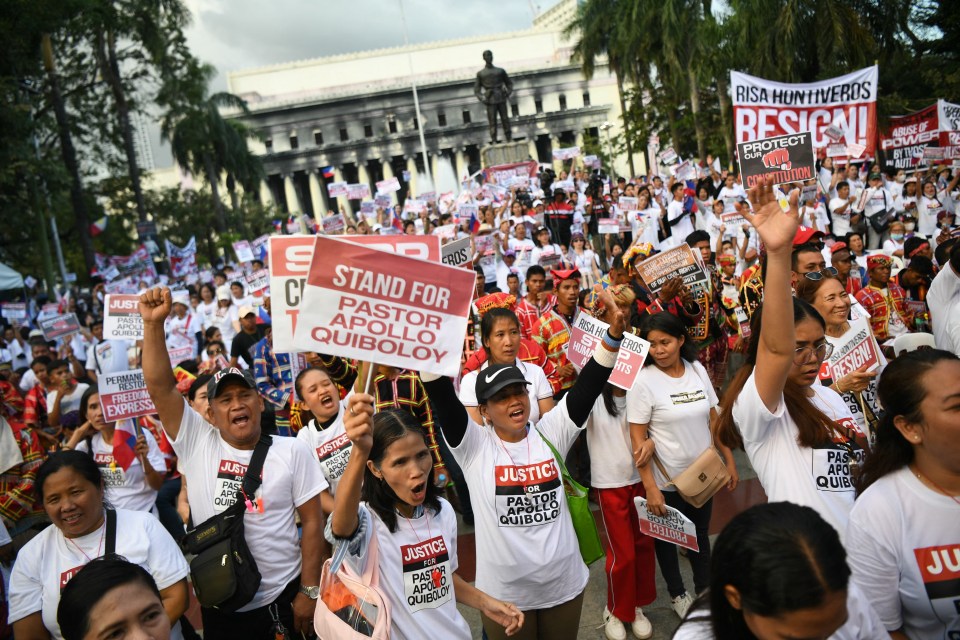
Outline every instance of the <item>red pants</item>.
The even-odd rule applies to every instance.
[[[605,568],[608,588],[607,607],[615,617],[627,624],[635,620],[635,608],[648,605],[656,599],[654,540],[640,532],[638,515],[634,503],[634,496],[646,497],[642,482],[630,486],[597,490],[601,515],[608,539]]]

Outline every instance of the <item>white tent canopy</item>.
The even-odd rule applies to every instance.
[[[0,291],[16,289],[22,289],[24,286],[24,281],[22,275],[5,264],[0,263]]]

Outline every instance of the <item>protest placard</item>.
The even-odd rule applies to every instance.
[[[382,209],[387,209],[391,207],[393,203],[392,197],[388,194],[376,194],[374,198],[374,202],[376,206]]]
[[[804,185],[800,191],[798,205],[802,206],[806,204],[816,202],[818,185],[814,184],[812,185]]]
[[[174,348],[168,349],[168,355],[172,366],[175,367],[182,362],[193,358],[193,348],[190,346],[183,346]]]
[[[449,242],[441,247],[441,262],[449,266],[458,267],[472,263],[470,251],[470,237],[465,237],[460,239]]]
[[[366,218],[370,219],[371,217],[375,219],[376,217],[376,205],[374,201],[361,201],[360,213]]]
[[[941,147],[936,147],[928,146],[923,149],[923,156],[924,161],[938,161],[944,159],[946,149]]]
[[[392,192],[399,191],[401,187],[398,177],[393,177],[375,182],[378,194],[384,194]]]
[[[101,276],[105,282],[110,282],[120,277],[120,271],[116,266],[111,264],[104,269],[99,272]]]
[[[628,390],[632,388],[638,374],[642,368],[650,347],[649,342],[629,332],[625,332],[620,347],[614,368],[608,380],[613,385]],[[624,319],[629,322],[629,318]]]
[[[333,198],[341,196],[346,196],[347,194],[348,183],[344,181],[340,181],[338,182],[334,182],[328,183],[327,188],[329,197]]]
[[[312,261],[306,281],[301,316],[294,333],[294,344],[301,351],[309,351],[360,359],[386,365],[449,376],[458,375],[463,342],[476,274],[470,271],[445,265],[381,251],[335,238],[317,236]]]
[[[324,233],[330,235],[342,233],[346,227],[343,215],[339,213],[338,213],[322,218],[322,228]]]
[[[685,286],[704,286],[707,281],[707,276],[692,249],[685,243],[674,248],[651,257],[636,265],[637,270],[652,293],[658,293],[664,283],[677,276],[682,277]]]
[[[347,184],[346,191],[347,198],[353,200],[360,200],[371,197],[369,184],[361,183],[356,183],[354,184]]]
[[[662,164],[669,166],[675,164],[679,159],[679,157],[675,150],[671,147],[667,147],[660,152],[658,156]]]
[[[603,234],[615,234],[619,233],[620,226],[617,218],[598,218],[597,222],[598,226],[598,233]]]
[[[237,257],[238,262],[249,262],[253,260],[254,256],[249,241],[243,240],[231,243]]]
[[[815,159],[810,132],[800,133],[773,137],[755,141],[738,143],[737,147],[742,183],[745,189],[750,189],[768,177],[773,177],[775,185],[791,182],[810,180],[815,177]]]
[[[100,403],[103,413],[104,421],[113,422],[156,413],[156,409],[147,391],[142,369],[137,369],[115,373],[105,373],[98,376]]]
[[[103,335],[105,339],[130,340],[138,340],[143,338],[143,323],[139,311],[139,295],[125,295],[109,294],[105,296],[104,305],[105,313],[103,321]]]
[[[570,338],[567,344],[566,352],[567,358],[578,370],[582,369],[592,356],[596,348],[600,343],[608,329],[609,325],[597,319],[588,313],[579,311],[570,329]]]
[[[699,548],[694,523],[676,509],[665,505],[666,516],[657,516],[649,512],[646,499],[638,496],[633,499],[639,519],[640,530],[643,534],[698,552]]]
[[[839,141],[844,135],[843,130],[836,124],[832,124],[825,128],[823,134],[833,142],[835,143]]]
[[[872,371],[886,362],[865,318],[861,318],[850,322],[850,329],[840,337],[834,350],[826,364],[833,380],[837,380],[866,366],[866,371]]]
[[[478,205],[474,203],[465,203],[458,205],[458,215],[463,220],[469,220],[473,217],[477,217],[479,213]]]
[[[591,168],[597,168],[597,169],[601,167],[601,161],[599,157],[595,155],[585,155],[582,160],[584,167]]]
[[[255,260],[263,260],[266,256],[267,252],[266,247],[270,235],[264,234],[251,241],[251,248]]]
[[[866,146],[861,144],[855,143],[848,143],[846,147],[847,156],[853,158],[860,158],[863,154],[866,149]]]
[[[27,319],[27,307],[26,303],[4,302],[0,307],[0,316],[8,320],[18,321]]]
[[[633,197],[621,196],[618,201],[617,207],[622,211],[638,211],[638,197]]]
[[[265,269],[261,269],[251,273],[246,276],[247,288],[248,293],[255,295],[261,295],[269,289],[269,272]]]
[[[740,213],[724,213],[720,215],[722,224],[726,226],[726,230],[727,232],[735,235],[737,230],[742,228],[743,224],[749,224],[745,218]]]
[[[38,317],[38,324],[46,341],[50,341],[79,332],[81,328],[78,319],[73,312],[68,314],[62,314],[40,319]]]
[[[426,208],[426,204],[424,202],[417,200],[412,200],[408,198],[404,204],[404,212],[420,214],[419,213],[423,212]]]
[[[554,160],[568,160],[580,156],[580,148],[577,146],[565,148],[554,149],[552,154]]]
[[[30,289],[34,288],[38,281],[33,277],[28,275],[24,279],[24,283],[26,288]]]
[[[449,240],[455,238],[456,234],[456,225],[452,224],[439,226],[433,229],[432,234],[438,237],[442,240],[447,239]]]
[[[693,164],[688,160],[671,167],[671,172],[679,181],[697,180],[697,171]]]

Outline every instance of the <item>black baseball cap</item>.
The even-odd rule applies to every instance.
[[[207,385],[207,391],[208,399],[214,399],[220,390],[228,383],[232,381],[238,381],[243,383],[252,389],[256,389],[256,384],[252,374],[248,371],[242,370],[236,367],[229,367],[217,371]]]
[[[506,387],[515,384],[529,385],[530,383],[524,378],[523,374],[517,366],[512,364],[492,365],[478,372],[476,387],[476,396],[479,402],[485,403],[494,395]]]

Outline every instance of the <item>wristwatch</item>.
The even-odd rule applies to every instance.
[[[299,589],[299,593],[303,594],[307,596],[313,600],[318,600],[320,593],[320,586],[308,586],[300,585]]]

